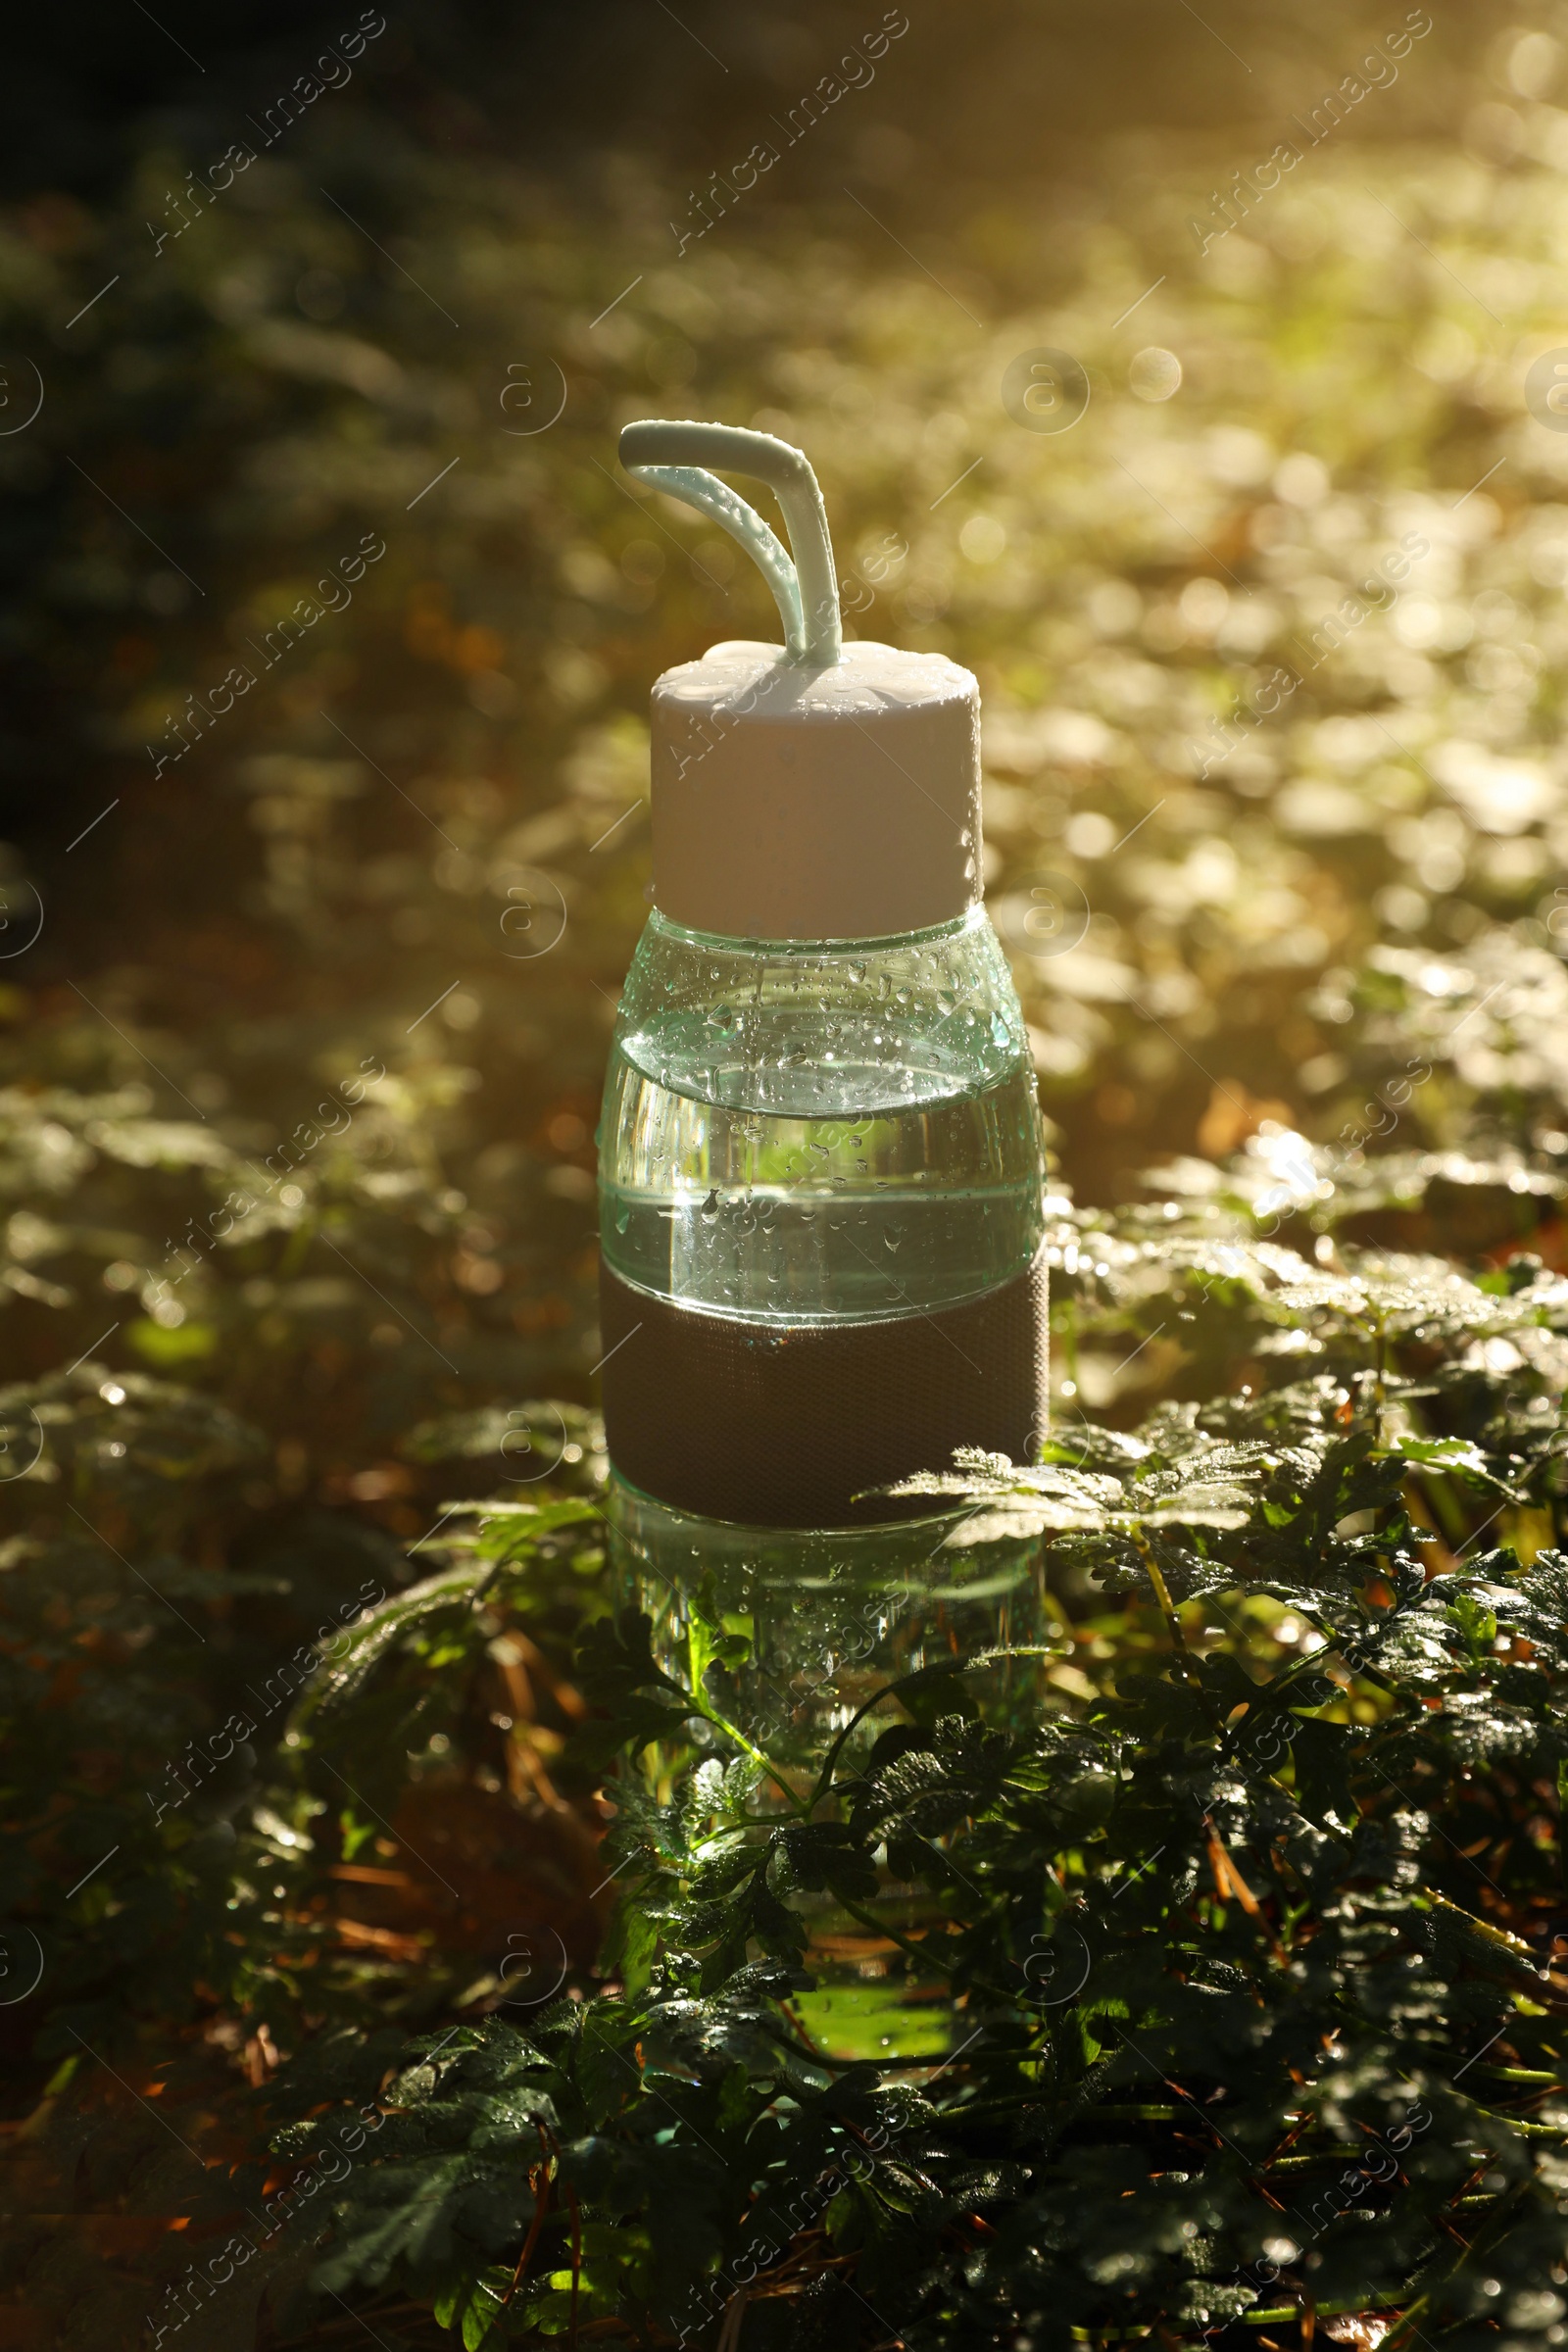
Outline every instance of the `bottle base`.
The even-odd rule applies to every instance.
[[[837,1766],[840,1783],[862,1768],[878,1737],[912,1713],[886,1686],[919,1670],[987,1655],[983,1691],[988,1721],[1023,1725],[1039,1714],[1042,1658],[1051,1617],[1037,1542],[1014,1540],[956,1549],[948,1541],[966,1517],[961,1508],[880,1526],[802,1529],[753,1527],[685,1513],[640,1492],[614,1471],[606,1504],[617,1603],[648,1614],[656,1662],[686,1687],[718,1631],[739,1662],[708,1665],[703,1688],[717,1711],[766,1756],[784,1788],[808,1796],[833,1740],[853,1724]],[[826,1894],[808,1899],[806,1966],[817,1983],[792,2004],[803,2030],[824,2055],[842,2063],[862,2057],[912,2068],[939,2063],[970,2031],[941,1969],[906,1948],[942,1932],[940,1903],[928,1893],[893,1884],[883,1868],[880,1889],[851,1911]],[[676,1756],[650,1746],[641,1767],[655,1794],[667,1798]],[[751,1801],[759,1811],[787,1801],[780,1788],[764,1780]]]

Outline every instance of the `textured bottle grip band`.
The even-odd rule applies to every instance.
[[[1028,1460],[1047,1428],[1049,1352],[1048,1275],[1043,1251],[1029,1272],[956,1306],[875,1321],[803,1327],[749,1323],[678,1304],[629,1284],[601,1262],[603,1398],[611,1459],[628,1483],[672,1507],[760,1528],[851,1527],[931,1512],[932,1498],[856,1500],[856,1495],[921,1470],[948,1470],[955,1447],[970,1445]]]

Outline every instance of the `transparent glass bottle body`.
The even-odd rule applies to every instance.
[[[772,1328],[877,1320],[930,1319],[1027,1275],[1042,1241],[1044,1148],[1026,1033],[1004,954],[982,907],[958,921],[890,941],[798,945],[716,940],[651,917],[624,987],[607,1081],[600,1140],[602,1249],[612,1273],[652,1298]],[[958,1512],[855,1528],[763,1529],[684,1513],[612,1476],[609,1507],[620,1602],[648,1611],[661,1663],[686,1677],[699,1617],[730,1637],[731,1663],[707,1669],[711,1703],[804,1788],[831,1740],[886,1681],[957,1655],[1030,1648],[1042,1640],[1042,1593],[1032,1545],[954,1546]],[[893,1979],[865,1927],[824,1906],[812,1941],[825,2039],[866,2055],[944,2048],[951,2019],[939,1985]],[[1032,1661],[1002,1656],[988,1673],[990,1705],[1028,1707],[1036,1688]],[[864,1753],[889,1719],[877,1708],[852,1737],[845,1762]],[[874,1905],[877,1916],[904,1915],[892,1893]]]
[[[607,1085],[601,1138],[602,1243],[607,1260],[626,1281],[710,1311],[778,1325],[927,1312],[974,1296],[1028,1269],[1041,1239],[1042,1141],[1026,1037],[1006,962],[983,907],[959,921],[891,942],[770,945],[712,940],[652,916],[624,988]]]

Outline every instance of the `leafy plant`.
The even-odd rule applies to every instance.
[[[603,1850],[620,1890],[603,1990],[421,2037],[380,2096],[378,2134],[343,2183],[318,2282],[337,2292],[406,2286],[468,2343],[575,2333],[626,2342],[1023,2345],[1355,2324],[1416,2342],[1553,2341],[1568,2266],[1568,1977],[1554,1972],[1563,1900],[1556,1788],[1568,1766],[1568,1554],[1550,1545],[1452,1553],[1428,1520],[1556,1508],[1555,1454],[1518,1451],[1507,1430],[1533,1383],[1511,1383],[1474,1437],[1446,1410],[1467,1314],[1544,1333],[1568,1321],[1564,1287],[1547,1276],[1469,1295],[1442,1264],[1354,1262],[1321,1280],[1276,1256],[1250,1298],[1257,1323],[1279,1314],[1280,1288],[1332,1361],[1307,1381],[1205,1407],[1166,1408],[1136,1434],[1088,1427],[1032,1470],[981,1455],[919,1487],[986,1509],[959,1526],[963,1543],[1037,1540],[1062,1609],[1051,1649],[1085,1696],[1051,1689],[1034,1729],[987,1724],[984,1658],[893,1681],[866,1707],[874,1741],[855,1757],[850,1726],[824,1747],[813,1783],[732,1733],[703,1683],[683,1684],[634,1616],[590,1627],[578,1678],[626,1758]],[[953,2050],[941,2065],[835,2063],[802,2021],[814,1895],[860,1913],[890,1881],[923,1890],[927,1924],[893,1940],[893,1963],[947,1984]],[[689,1762],[664,1796],[652,1793],[631,1760],[685,1729]],[[274,2152],[313,2166],[336,2143],[333,2111],[283,2131]]]

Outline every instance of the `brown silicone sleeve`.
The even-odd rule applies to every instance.
[[[863,1525],[930,1512],[932,1499],[855,1498],[919,1470],[946,1470],[957,1446],[976,1446],[1026,1461],[1047,1427],[1049,1333],[1044,1253],[1027,1273],[955,1306],[871,1321],[779,1327],[730,1318],[672,1301],[627,1283],[601,1262],[603,1399],[611,1460],[630,1485],[680,1510],[748,1525],[802,1528]]]

